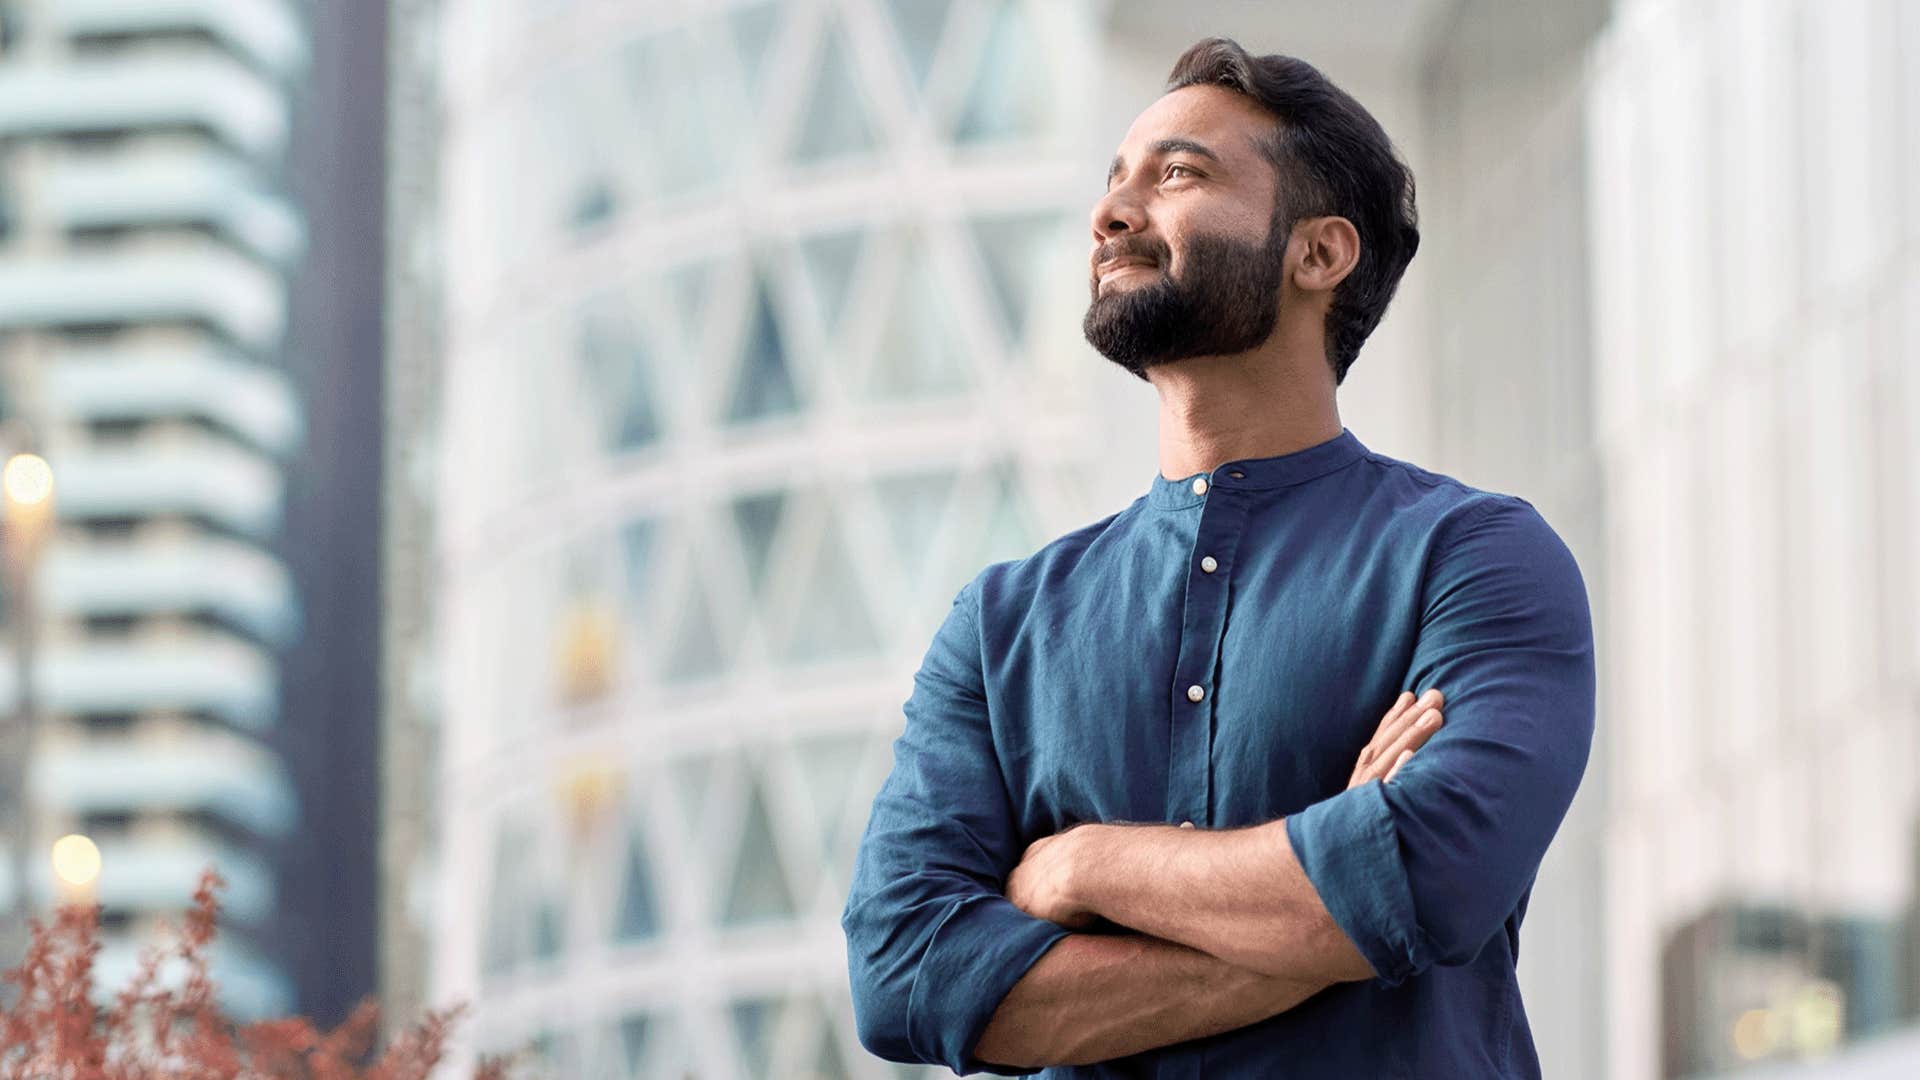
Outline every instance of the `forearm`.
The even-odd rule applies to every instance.
[[[1268,976],[1235,966],[1193,948],[1145,936],[1075,934],[1062,939],[1034,963],[1003,1000],[973,1050],[977,1058],[1020,1068],[1093,1063],[1243,1027],[1287,1010],[1324,988],[1329,982]]]
[[[1082,826],[1095,830],[1072,887],[1085,908],[1140,933],[1185,945],[1257,973],[1323,985],[1375,977],[1373,969],[1328,913],[1291,850],[1282,819],[1251,828],[1214,831],[1155,826]]]

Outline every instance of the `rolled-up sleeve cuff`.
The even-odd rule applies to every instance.
[[[987,1063],[970,1054],[1005,996],[1043,954],[1070,931],[1060,925],[1028,915],[1001,895],[978,895],[959,900],[936,928],[913,981],[907,1019],[909,1045],[922,1060],[937,1062],[962,1075],[979,1072],[1016,1076],[1039,1072],[1039,1067],[1023,1068]]]
[[[1286,819],[1287,836],[1295,854],[1335,923],[1353,940],[1380,980],[1391,987],[1422,968],[1423,949],[1410,887],[1400,856],[1398,839],[1382,783],[1369,782],[1312,805]]]

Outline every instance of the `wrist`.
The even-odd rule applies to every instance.
[[[1067,901],[1076,909],[1091,914],[1105,916],[1100,907],[1103,874],[1102,869],[1108,859],[1106,837],[1109,826],[1099,823],[1087,823],[1070,830],[1073,845],[1063,886]]]

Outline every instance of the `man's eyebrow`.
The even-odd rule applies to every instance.
[[[1191,139],[1175,137],[1162,139],[1152,144],[1148,149],[1148,157],[1182,152],[1191,153],[1204,157],[1216,163],[1220,163],[1221,159],[1216,153],[1204,145]],[[1106,180],[1109,186],[1125,164],[1122,155],[1116,154],[1112,160]]]

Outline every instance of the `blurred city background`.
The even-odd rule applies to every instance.
[[[1418,176],[1424,245],[1340,395],[1343,421],[1372,448],[1534,502],[1577,554],[1593,600],[1601,674],[1598,736],[1583,789],[1537,879],[1521,945],[1522,992],[1550,1078],[1903,1078],[1920,1072],[1920,204],[1920,3],[1912,0],[1109,0],[0,0],[0,440],[5,574],[0,596],[0,937],[17,957],[24,913],[76,895],[104,905],[103,984],[125,978],[157,918],[180,912],[205,864],[230,880],[217,974],[234,1011],[333,1020],[375,991],[397,1019],[467,999],[458,1058],[522,1046],[555,1078],[933,1076],[869,1057],[854,1038],[839,917],[854,848],[929,635],[966,579],[1131,503],[1155,475],[1155,396],[1083,342],[1090,212],[1113,149],[1184,47],[1210,34],[1312,60],[1378,116]]]

